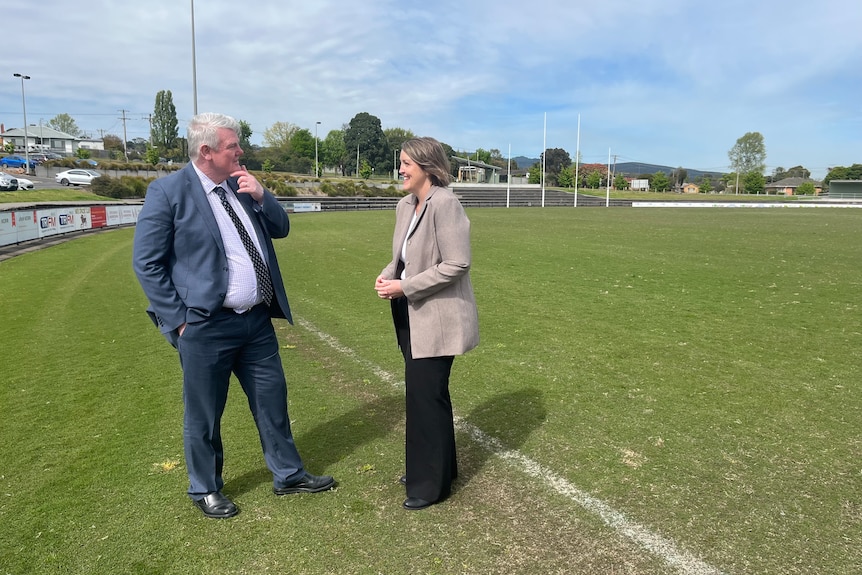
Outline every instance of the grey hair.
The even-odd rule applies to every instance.
[[[238,121],[231,117],[223,114],[213,113],[202,113],[193,117],[188,124],[187,131],[189,158],[193,161],[198,158],[201,146],[206,145],[216,150],[220,142],[218,130],[224,128],[231,130],[240,136],[240,125]]]
[[[408,156],[428,175],[433,185],[441,187],[447,187],[451,180],[449,161],[441,144],[436,139],[429,137],[418,137],[405,141],[400,149]]]

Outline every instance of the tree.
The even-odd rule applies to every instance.
[[[159,149],[154,146],[148,146],[146,150],[145,157],[147,162],[151,165],[158,165],[160,157],[159,154]]]
[[[132,140],[126,142],[126,150],[130,158],[134,158],[137,159],[145,156],[149,143],[145,138],[137,137]]]
[[[379,167],[380,172],[392,168],[391,148],[382,129],[380,119],[366,112],[362,112],[353,117],[344,133],[344,141],[345,147],[349,153],[354,154],[359,150],[359,158],[367,160],[371,167]]]
[[[416,137],[412,131],[405,129],[396,127],[394,128],[388,128],[383,130],[390,147],[393,150],[399,150],[405,141]]]
[[[816,189],[812,181],[805,181],[798,186],[796,190],[796,195],[813,195],[816,193]]]
[[[154,112],[152,119],[152,140],[153,144],[158,150],[166,155],[175,148],[176,140],[178,133],[178,122],[176,114],[176,109],[172,98],[172,94],[170,90],[162,90],[156,94]]]
[[[383,130],[390,148],[393,152],[392,159],[396,164],[388,166],[388,172],[393,172],[398,164],[398,161],[395,154],[402,148],[404,142],[408,140],[416,137],[412,131],[397,127],[395,128],[388,128]]]
[[[290,140],[289,144],[290,160],[295,163],[300,159],[305,159],[309,160],[310,172],[314,172],[313,162],[315,150],[315,144],[314,137],[310,130],[306,129],[299,129],[293,135]]]
[[[80,136],[81,131],[76,124],[75,120],[69,115],[65,113],[62,113],[49,120],[46,125],[53,129],[70,135],[76,137]]]
[[[706,176],[702,176],[699,183],[700,193],[709,193],[713,190],[711,179]]]
[[[651,188],[658,192],[662,192],[666,191],[670,188],[671,182],[668,176],[663,172],[656,172],[652,177]]]
[[[763,136],[758,132],[749,132],[738,139],[733,147],[728,153],[729,158],[733,167],[737,172],[742,173],[757,172],[762,173],[765,168],[766,151]]]
[[[343,137],[344,133],[343,130],[331,130],[321,144],[321,162],[328,167],[336,167],[342,175],[346,175],[347,154]]]
[[[499,149],[492,149],[488,152],[490,153],[489,164],[497,166],[504,169],[508,167],[508,160],[502,156],[502,154]],[[512,169],[517,169],[517,165],[513,162]]]
[[[557,183],[560,187],[569,188],[574,188],[575,181],[574,168],[570,166],[563,169],[560,172],[557,176]]]
[[[542,173],[541,163],[535,163],[528,171],[528,183],[533,184],[537,184],[541,183]]]
[[[683,186],[686,180],[688,175],[687,170],[681,167],[679,167],[673,171],[672,185],[678,190]]]
[[[253,132],[250,126],[247,122],[243,120],[239,120],[240,130],[240,136],[239,136],[241,148],[246,151],[250,150],[252,148],[252,144],[250,143],[250,139],[253,133]]]
[[[313,135],[309,129],[299,129],[291,136],[289,143],[289,150],[292,156],[296,156],[310,159],[314,158],[315,143]]]
[[[572,163],[569,154],[564,149],[558,148],[552,148],[545,151],[540,158],[540,163],[544,158],[544,167],[550,178],[553,183],[557,183],[557,177],[560,173],[562,169],[569,167]]]
[[[621,173],[614,178],[614,182],[613,184],[615,189],[620,190],[625,190],[629,188],[629,182]]]
[[[758,171],[751,171],[742,176],[744,192],[750,194],[759,194],[764,191],[766,182],[762,173]]]
[[[121,138],[115,135],[109,134],[105,134],[102,138],[104,149],[107,151],[118,151],[123,152],[125,148],[124,147],[123,142]]]
[[[491,159],[491,152],[482,148],[477,148],[472,155],[465,153],[465,156],[485,164],[489,164]]]
[[[263,139],[265,145],[285,151],[289,151],[290,141],[293,136],[299,129],[297,126],[288,122],[282,122],[278,121],[268,128],[264,130]]]
[[[786,170],[782,167],[778,167],[773,170],[772,181],[778,181],[784,179],[793,177],[806,179],[811,177],[810,171],[800,165]]]
[[[591,189],[597,189],[601,186],[604,175],[601,171],[594,170],[587,173],[586,178],[586,186]]]
[[[831,168],[824,179],[824,186],[828,186],[829,182],[833,180],[862,180],[862,164],[853,164],[852,166],[848,167],[839,166]]]

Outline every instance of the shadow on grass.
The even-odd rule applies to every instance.
[[[546,419],[547,413],[542,394],[538,389],[528,388],[498,395],[477,406],[466,417],[462,418],[463,422],[479,429],[486,435],[500,442],[505,449],[516,450],[520,448],[534,430],[541,426]],[[459,467],[460,481],[467,482],[481,470],[493,452],[485,446],[477,450],[471,447],[467,449],[472,456]]]
[[[404,419],[404,395],[393,395],[376,399],[358,406],[334,419],[323,422],[306,432],[301,432],[295,436],[297,445],[307,471],[314,474],[325,474],[328,469],[349,455],[361,446],[372,441],[385,436]],[[262,484],[272,483],[272,473],[264,466],[231,480],[229,491],[233,497],[250,491]]]

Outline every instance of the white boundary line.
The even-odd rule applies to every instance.
[[[468,434],[475,442],[529,475],[541,479],[550,488],[597,516],[608,526],[681,572],[690,575],[723,575],[722,571],[706,563],[691,553],[680,549],[674,542],[633,521],[606,503],[574,485],[562,477],[516,450],[507,450],[498,439],[484,433],[481,429],[456,416],[455,423],[460,430]],[[322,332],[307,320],[297,319],[299,325],[316,336],[329,346],[372,372],[383,381],[395,387],[403,386],[403,381],[369,361],[362,358],[353,350],[343,345],[330,335]]]

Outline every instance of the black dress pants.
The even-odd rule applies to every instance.
[[[453,414],[448,385],[454,356],[413,359],[411,351],[407,299],[402,297],[392,301],[392,309],[398,343],[405,361],[406,409],[406,462],[407,496],[433,502],[444,499],[450,495],[452,482],[457,476],[457,466]]]

